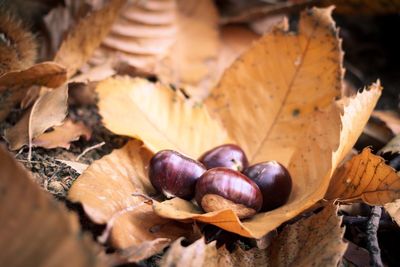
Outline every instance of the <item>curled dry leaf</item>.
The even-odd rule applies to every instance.
[[[99,111],[103,119],[105,126],[113,132],[122,135],[140,138],[151,150],[156,152],[163,149],[173,149],[187,154],[195,158],[199,156],[205,151],[215,146],[225,143],[229,141],[224,130],[217,121],[211,118],[204,105],[188,101],[183,95],[160,83],[155,84],[143,79],[138,78],[134,79],[127,77],[117,77],[108,79],[99,83],[96,89],[99,97]]]
[[[78,69],[89,59],[94,51],[100,44],[109,31],[121,7],[125,4],[126,0],[113,0],[108,2],[103,7],[90,13],[78,22],[75,26],[68,34],[65,40],[61,44],[60,48],[55,55],[54,61],[67,67],[67,75],[70,77],[75,74]]]
[[[67,86],[62,86],[60,88],[48,91],[42,94],[35,102],[32,107],[22,118],[17,124],[5,131],[5,138],[9,144],[11,150],[15,150],[19,149],[23,146],[28,144],[30,145],[33,138],[35,138],[43,133],[49,128],[59,124],[64,120],[67,112],[67,108],[68,90]]]
[[[159,252],[172,241],[182,236],[189,236],[192,231],[191,226],[157,216],[153,211],[151,205],[147,204],[146,196],[150,196],[155,193],[147,176],[147,167],[152,154],[140,141],[132,140],[120,150],[115,150],[110,154],[95,162],[74,182],[68,194],[68,199],[74,202],[80,202],[86,213],[96,224],[107,224],[107,229],[103,236],[110,241],[113,246],[120,249],[128,249],[132,251],[144,251],[143,254],[130,256],[135,261],[152,256],[148,253]]]
[[[209,0],[196,1],[192,0],[170,0],[164,1],[149,0],[145,1],[132,1],[121,12],[110,33],[103,42],[101,48],[97,50],[91,62],[95,64],[100,64],[110,56],[116,55],[140,71],[155,73],[163,82],[172,83],[177,86],[191,85],[209,89],[214,85],[219,38],[218,33],[218,16],[213,1]]]
[[[241,223],[231,210],[204,214],[200,214],[191,203],[174,200],[161,203],[154,203],[154,209],[158,215],[168,218],[175,218],[179,220],[188,220],[193,219],[214,224],[224,229],[245,236],[259,238],[313,205],[324,197],[334,170],[353,146],[361,133],[381,93],[381,88],[378,83],[349,99],[344,99],[338,103],[326,103],[327,107],[314,110],[314,106],[322,105],[323,102],[312,102],[311,99],[320,99],[319,91],[315,90],[322,82],[315,78],[312,74],[320,69],[307,71],[299,77],[310,83],[306,89],[299,90],[309,97],[303,100],[302,95],[288,101],[281,108],[281,112],[273,113],[272,117],[268,116],[270,110],[258,111],[254,107],[258,105],[259,109],[263,109],[265,104],[257,102],[271,91],[280,94],[276,87],[266,87],[262,91],[262,85],[255,85],[237,92],[241,97],[239,102],[236,95],[230,96],[238,102],[234,104],[227,103],[228,107],[236,117],[230,115],[224,110],[222,117],[229,119],[229,126],[238,143],[248,150],[253,162],[271,159],[278,159],[288,167],[294,182],[292,193],[287,204],[279,208],[269,212],[260,213]],[[329,21],[329,10],[314,9],[303,15],[303,19],[310,20],[316,19],[318,23],[312,23],[313,27]],[[341,75],[328,75],[326,70],[324,81],[331,81],[325,87],[331,88],[340,84],[334,77],[340,80]],[[235,71],[235,77],[241,75],[234,70],[242,68],[246,70],[239,62],[231,67],[228,71]],[[260,142],[253,142],[262,135],[265,144],[270,143],[270,148],[261,148]],[[318,57],[317,61],[321,64],[319,68],[322,69],[324,59]],[[300,114],[293,114],[289,112],[293,108],[299,110]],[[297,143],[289,138],[299,139],[301,146],[296,148]],[[244,75],[244,79],[250,83],[256,81]],[[341,71],[341,67],[332,66],[328,69],[336,69]],[[246,112],[250,112],[245,123],[244,117]],[[242,126],[235,125],[232,120],[240,122]],[[282,49],[274,52],[275,58],[279,54]],[[326,96],[326,101],[335,95],[333,91],[331,97]],[[310,101],[311,106],[305,106],[306,101]],[[216,117],[222,113],[215,110]],[[236,106],[243,107],[234,112]],[[261,69],[254,74],[261,75]],[[290,60],[282,56],[282,61]],[[329,31],[323,37],[333,33]],[[283,70],[276,77],[281,77]],[[256,43],[253,48],[259,49]],[[234,83],[230,88],[234,91]],[[240,127],[244,127],[248,130],[244,131]],[[329,26],[323,29],[333,29]],[[307,75],[311,77],[306,79]],[[272,138],[274,133],[276,137]]]
[[[0,252],[0,266],[77,266],[81,267],[104,266],[96,256],[99,250],[88,235],[81,233],[77,217],[43,191],[33,182],[31,177],[21,165],[17,163],[9,153],[0,147],[0,218]]]
[[[67,80],[66,69],[60,65],[53,62],[43,62],[21,71],[14,71],[6,73],[0,76],[0,122],[8,115],[10,110],[19,102],[21,101],[31,86],[34,85],[44,86],[54,88],[61,86]]]
[[[70,143],[77,140],[82,136],[88,141],[91,137],[91,130],[82,122],[74,122],[68,118],[64,123],[59,126],[55,126],[53,131],[44,133],[38,136],[32,140],[32,146],[38,146],[49,149],[59,147],[69,149]]]
[[[382,158],[373,154],[369,148],[365,148],[360,154],[355,156],[348,162],[338,169],[336,173],[333,177],[325,198],[331,200],[336,199],[343,202],[353,202],[362,201],[370,205],[383,205],[400,198],[400,177],[393,168],[385,164],[385,160]]]
[[[214,266],[252,266],[311,266],[336,266],[346,250],[347,246],[343,241],[344,228],[340,228],[341,220],[336,214],[338,208],[333,205],[329,205],[319,213],[290,225],[286,226],[280,234],[274,238],[270,246],[265,249],[254,248],[246,251],[239,247],[230,254],[224,247],[217,249],[215,242],[209,244],[205,244],[202,238],[186,248],[179,244],[181,240],[177,240],[166,253],[161,262],[161,266],[205,266],[209,267]]]

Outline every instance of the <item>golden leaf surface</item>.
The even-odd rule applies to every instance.
[[[263,266],[336,266],[346,250],[347,246],[343,241],[344,228],[340,228],[341,220],[336,214],[337,208],[338,207],[331,205],[326,207],[319,213],[285,227],[281,233],[273,239],[271,245],[265,249],[254,248],[249,250],[244,250],[239,247],[231,253],[224,247],[217,249],[215,242],[205,244],[204,239],[200,239],[194,243],[187,247],[183,247],[180,240],[175,241],[171,246],[161,261],[161,266],[205,266],[209,267],[216,266],[254,267]]]
[[[71,266],[84,267],[105,266],[96,256],[99,250],[89,236],[81,232],[77,216],[71,213],[62,205],[38,187],[32,180],[29,174],[10,154],[0,147],[0,222],[0,266],[13,266],[17,267],[36,266]]]
[[[381,87],[377,84],[349,99],[345,99],[346,104],[337,105],[337,103],[332,103],[331,107],[323,111],[318,112],[312,117],[312,122],[302,142],[303,146],[297,149],[288,165],[288,169],[292,177],[293,187],[288,203],[272,211],[258,213],[254,217],[241,221],[237,217],[232,210],[226,210],[209,213],[203,213],[190,202],[179,199],[174,199],[162,202],[154,202],[153,207],[156,213],[162,217],[186,221],[196,220],[216,225],[224,229],[247,237],[260,238],[286,221],[296,216],[323,198],[327,190],[334,170],[353,146],[361,133],[381,93]]]
[[[331,181],[330,186],[325,198],[328,199],[336,199],[345,202],[353,202],[362,201],[370,205],[384,205],[397,199],[400,198],[400,177],[393,168],[385,164],[384,159],[373,154],[369,148],[365,148],[360,154],[355,156],[348,162],[338,169]]]
[[[5,138],[9,144],[11,150],[16,150],[28,144],[31,145],[32,139],[40,135],[50,128],[61,123],[65,117],[67,112],[68,86],[62,86],[62,87],[44,92],[35,102],[30,110],[27,111],[20,120],[13,127],[6,130],[5,133]]]
[[[152,154],[139,140],[132,140],[122,148],[117,150],[90,165],[78,178],[73,184],[68,194],[68,200],[81,203],[85,212],[91,220],[98,224],[107,224],[107,228],[103,238],[109,240],[114,247],[121,249],[152,251],[160,252],[170,242],[182,236],[191,236],[192,229],[190,225],[159,217],[153,211],[151,205],[146,203],[148,201],[147,197],[156,194],[147,177],[147,167]],[[131,255],[131,259],[135,261],[151,256],[143,252],[141,255]],[[148,247],[151,243],[155,247]]]
[[[125,135],[141,139],[152,151],[156,152],[163,149],[172,149],[196,158],[205,151],[223,143],[230,142],[224,130],[217,121],[211,118],[204,105],[192,102],[186,99],[180,92],[176,92],[170,88],[159,83],[155,84],[143,79],[138,78],[134,79],[127,77],[116,77],[105,80],[99,83],[96,89],[99,97],[99,111],[107,128],[113,132],[121,135]]]
[[[91,12],[91,13],[79,21],[75,26],[68,34],[65,40],[62,42],[60,47],[55,56],[54,61],[67,67],[67,74],[69,78],[74,75],[79,68],[88,60],[95,50],[100,44],[109,31],[121,7],[125,4],[126,0],[112,0],[99,9]]]
[[[386,210],[395,222],[400,226],[400,199],[398,199],[394,201],[386,204],[384,206]]]
[[[314,9],[302,13],[298,27],[298,33],[288,32],[278,28],[261,38],[230,67],[224,74],[219,84],[212,92],[206,103],[215,116],[220,118],[228,133],[244,150],[248,156],[250,162],[256,162],[273,159],[285,163],[289,160],[289,152],[301,141],[310,122],[310,116],[317,111],[330,105],[335,97],[340,96],[342,81],[342,53],[336,29],[330,14],[332,9]]]

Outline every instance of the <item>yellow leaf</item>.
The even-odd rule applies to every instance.
[[[108,79],[99,83],[96,90],[99,96],[99,110],[106,127],[113,132],[121,135],[125,135],[141,139],[152,151],[158,151],[164,149],[174,149],[195,158],[199,156],[205,151],[219,145],[229,141],[225,132],[218,122],[211,118],[203,105],[186,100],[184,96],[159,83],[155,84],[143,79],[134,79],[126,77],[117,77]]]
[[[313,9],[302,13],[298,28],[298,33],[289,32],[278,29],[260,39],[225,72],[219,84],[212,92],[206,103],[216,117],[220,118],[228,133],[245,151],[250,161],[255,162],[273,159],[285,163],[290,159],[290,153],[304,137],[304,132],[311,121],[310,117],[317,111],[329,106],[336,97],[340,96],[342,81],[342,53],[334,23],[330,15],[333,8],[327,9]]]
[[[312,122],[302,142],[303,147],[298,148],[293,155],[288,165],[288,169],[292,177],[293,187],[288,203],[272,211],[259,213],[249,219],[240,222],[232,210],[226,210],[202,214],[192,203],[179,199],[174,199],[159,203],[154,201],[153,206],[155,212],[162,217],[186,221],[195,220],[210,223],[232,232],[245,236],[256,238],[260,238],[283,223],[309,208],[324,197],[334,170],[353,146],[364,127],[381,93],[381,88],[377,84],[347,100],[345,105],[340,107],[334,103],[327,110],[318,112],[311,118]]]
[[[390,215],[396,222],[400,227],[400,199],[398,199],[393,202],[385,204],[384,206],[386,210]]]
[[[18,164],[11,155],[0,147],[0,237],[0,266],[71,266],[84,267],[105,266],[96,255],[99,249],[88,235],[81,233],[77,216],[69,212],[63,205],[56,201],[37,186],[22,165]]]
[[[344,202],[353,202],[362,201],[372,205],[383,205],[400,198],[400,177],[393,168],[385,164],[384,159],[373,154],[369,148],[365,148],[361,154],[355,156],[348,162],[338,169],[332,180],[328,191],[326,195],[326,199],[337,199]]]

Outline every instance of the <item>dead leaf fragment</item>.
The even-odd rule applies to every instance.
[[[239,247],[231,253],[224,247],[217,249],[215,242],[208,244],[204,244],[204,239],[200,239],[194,243],[187,247],[183,247],[180,240],[175,241],[164,256],[161,262],[161,266],[205,266],[210,267],[214,266],[235,267],[247,266],[251,267],[268,266],[336,266],[346,250],[347,246],[343,241],[344,228],[340,228],[341,220],[336,214],[338,208],[333,205],[329,205],[319,213],[290,225],[286,226],[280,234],[276,236],[269,247],[265,249],[254,248],[246,251]]]
[[[156,152],[163,149],[173,149],[179,151],[195,158],[199,156],[205,151],[221,144],[229,142],[226,133],[217,121],[210,117],[204,105],[188,101],[183,95],[160,83],[152,83],[146,80],[138,78],[134,79],[127,77],[116,77],[105,80],[99,83],[96,89],[99,97],[99,111],[107,128],[113,132],[121,135],[125,135],[141,139],[152,151]]]
[[[398,199],[393,202],[385,204],[384,206],[386,210],[390,215],[395,222],[400,226],[400,199]]]
[[[0,236],[0,266],[7,266],[78,266],[82,267],[99,266],[106,266],[96,256],[98,249],[89,236],[81,232],[77,217],[58,202],[56,202],[33,182],[29,174],[13,158],[10,154],[0,147],[0,218]]]
[[[121,7],[125,4],[126,0],[111,0],[101,8],[90,13],[78,22],[75,26],[68,34],[68,35],[61,45],[55,56],[54,61],[67,67],[67,74],[69,78],[76,73],[76,72],[90,57],[94,51],[100,44],[109,31]]]
[[[60,147],[64,148],[69,149],[70,143],[77,140],[82,136],[87,140],[89,140],[91,136],[91,130],[82,122],[74,122],[68,118],[64,123],[59,126],[55,126],[53,131],[44,133],[38,136],[32,140],[32,146],[38,146],[49,149]]]
[[[337,170],[337,172],[331,181],[329,189],[326,195],[326,199],[337,199],[344,202],[353,202],[362,201],[370,205],[383,205],[400,198],[400,177],[393,168],[385,164],[384,159],[373,154],[369,148],[365,148],[360,154],[354,157],[342,167]]]
[[[395,135],[400,134],[400,116],[397,112],[393,111],[377,110],[378,111],[374,111],[372,115],[374,117],[376,117],[385,122],[388,127],[392,130]]]
[[[64,120],[67,112],[67,106],[68,90],[67,86],[62,86],[60,88],[48,91],[43,94],[37,99],[32,107],[22,118],[17,124],[5,131],[5,138],[9,144],[11,150],[16,150],[25,145],[30,144],[32,138],[35,138],[45,132],[49,128],[59,124]]]
[[[16,71],[8,72],[0,76],[0,121],[2,121],[9,113],[11,109],[25,97],[32,85],[44,86],[54,88],[61,86],[66,80],[66,69],[60,65],[53,62],[43,62],[21,71]]]
[[[206,104],[214,114],[220,118],[228,133],[245,151],[251,162],[258,162],[273,159],[285,163],[289,162],[288,151],[296,147],[304,135],[304,131],[310,123],[312,114],[330,105],[335,97],[339,97],[342,84],[342,59],[343,55],[334,22],[331,17],[332,8],[324,9],[315,8],[302,13],[299,24],[297,33],[288,32],[278,28],[261,38],[230,67],[224,74],[219,84],[211,93],[210,97],[206,100]]]
[[[132,140],[121,149],[117,150],[90,165],[88,169],[74,182],[68,194],[68,200],[81,203],[85,212],[91,220],[98,224],[108,224],[102,239],[107,239],[117,249],[128,249],[132,252],[130,258],[134,261],[140,260],[152,256],[148,253],[159,252],[168,244],[179,237],[191,235],[191,226],[157,216],[153,211],[150,204],[145,203],[149,200],[139,195],[150,196],[156,194],[147,177],[147,167],[152,154],[139,140]],[[141,250],[142,253],[133,255]],[[154,247],[149,247],[150,243]]]
[[[399,134],[396,136],[385,145],[379,152],[383,154],[388,153],[397,154],[395,153],[400,153],[400,134]]]

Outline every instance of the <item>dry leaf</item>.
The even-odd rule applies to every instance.
[[[111,0],[101,8],[90,13],[75,25],[75,27],[69,32],[67,37],[61,44],[60,48],[55,56],[54,61],[67,67],[67,75],[70,77],[75,74],[78,69],[89,59],[94,51],[100,44],[109,31],[121,7],[125,4],[126,0]]]
[[[54,88],[61,86],[66,80],[66,69],[60,65],[53,62],[44,62],[35,65],[25,70],[9,72],[0,76],[0,121],[2,121],[9,113],[12,108],[23,99],[29,89],[33,85],[39,85]]]
[[[41,95],[36,101],[32,107],[22,118],[17,124],[5,131],[5,138],[9,144],[11,150],[15,150],[19,149],[23,146],[29,144],[33,138],[35,138],[45,132],[49,128],[59,124],[64,120],[67,112],[67,106],[68,90],[67,86],[62,86],[60,88],[48,91]]]
[[[385,122],[388,127],[392,130],[395,135],[400,134],[400,115],[396,112],[392,111],[378,110],[373,112],[372,116],[377,118]]]
[[[211,118],[203,105],[186,100],[183,95],[159,83],[155,84],[143,79],[138,78],[134,79],[127,77],[117,77],[108,79],[99,83],[96,89],[99,97],[99,111],[107,128],[113,132],[122,135],[140,138],[151,150],[156,152],[162,149],[173,149],[189,155],[195,158],[199,156],[205,151],[215,146],[228,142],[225,131],[221,128],[219,123]]]
[[[97,65],[115,55],[141,71],[155,73],[164,83],[172,83],[176,86],[191,85],[209,89],[214,85],[216,72],[216,60],[218,52],[218,16],[214,3],[210,0],[195,1],[191,0],[167,0],[162,2],[155,0],[135,1],[130,3],[122,10],[109,35],[103,42],[101,48],[97,50],[91,62]]]
[[[313,205],[324,197],[334,170],[352,148],[365,125],[381,93],[381,87],[377,83],[363,92],[348,100],[346,105],[340,108],[333,104],[331,108],[316,113],[306,135],[302,141],[304,147],[300,147],[294,154],[288,166],[294,184],[291,195],[287,204],[269,212],[260,213],[251,218],[241,222],[231,210],[227,210],[202,214],[192,203],[178,199],[174,199],[160,203],[154,201],[153,206],[156,213],[163,217],[185,221],[196,220],[213,224],[232,232],[249,237],[260,238],[286,221],[292,218]]]
[[[87,169],[89,165],[73,161],[64,160],[56,159],[56,160],[65,164],[73,169],[78,173],[81,174]]]
[[[90,237],[80,231],[80,226],[76,216],[68,212],[66,208],[38,187],[23,167],[14,160],[12,156],[0,148],[0,219],[0,266],[78,266],[84,267],[95,266],[104,266],[95,255],[97,249]]]
[[[181,240],[177,240],[166,253],[161,262],[161,266],[205,266],[209,267],[216,266],[238,266],[254,267],[263,266],[336,266],[346,250],[347,246],[342,239],[345,229],[340,227],[341,219],[336,215],[337,207],[330,204],[319,213],[290,225],[286,226],[280,234],[275,238],[267,249],[262,249],[254,248],[246,251],[238,247],[233,253],[229,253],[224,246],[217,250],[215,242],[205,245],[203,238],[197,241],[188,247],[184,247],[180,244]]]
[[[122,249],[139,250],[149,253],[160,252],[165,246],[166,242],[170,242],[182,236],[190,235],[192,229],[190,225],[184,224],[171,220],[161,218],[152,211],[151,205],[147,204],[148,199],[146,197],[155,193],[147,176],[147,167],[152,154],[140,141],[133,140],[121,149],[117,150],[90,165],[88,169],[74,182],[68,194],[69,200],[81,203],[86,213],[92,221],[98,224],[107,224],[107,229],[103,236],[104,239],[108,239],[114,247]],[[139,255],[131,256],[133,260],[143,259],[150,256],[148,253]],[[155,247],[148,247],[152,243]]]
[[[74,122],[68,118],[64,123],[59,126],[55,126],[53,131],[44,133],[38,136],[32,140],[32,146],[38,146],[49,149],[59,147],[69,149],[70,143],[77,140],[82,136],[88,141],[91,137],[91,130],[82,122]]]
[[[218,80],[226,69],[244,52],[248,49],[253,42],[257,40],[260,36],[244,26],[232,25],[228,25],[221,28],[221,50],[218,57]]]
[[[373,154],[369,148],[365,148],[359,155],[355,156],[348,162],[338,169],[331,181],[328,191],[325,198],[328,199],[336,199],[343,202],[353,202],[362,201],[370,205],[383,205],[400,198],[400,176],[396,174],[395,170],[391,167],[385,164],[384,159]]]
[[[385,204],[384,206],[386,210],[390,215],[395,222],[400,226],[400,199],[398,199],[393,202]]]
[[[210,97],[206,101],[207,106],[221,119],[230,136],[243,148],[251,162],[258,162],[272,159],[287,163],[290,150],[297,145],[304,136],[304,131],[311,122],[310,118],[313,113],[330,105],[335,97],[339,97],[342,84],[342,52],[334,23],[331,17],[332,8],[328,9],[313,9],[302,13],[298,28],[298,33],[288,32],[279,28],[261,38],[226,71],[219,84],[211,93]]]

